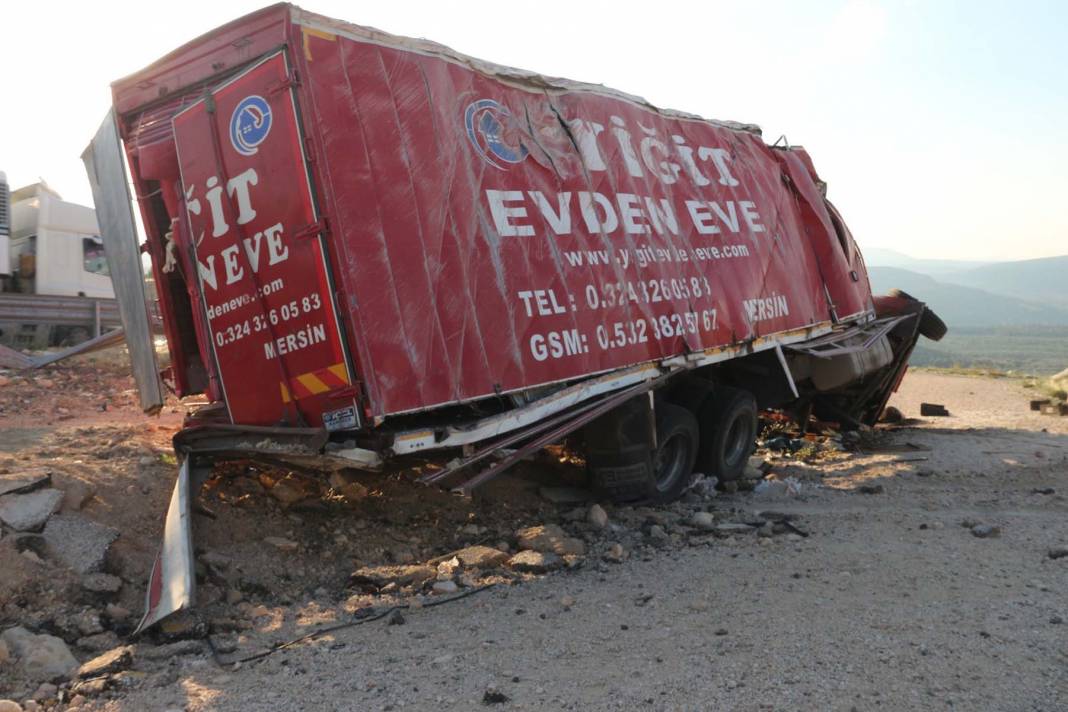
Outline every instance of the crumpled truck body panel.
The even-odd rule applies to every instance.
[[[226,403],[231,422],[249,425],[292,424],[348,430],[396,416],[582,379],[642,364],[763,345],[874,317],[868,279],[852,238],[829,209],[810,159],[801,149],[768,147],[754,127],[657,109],[641,99],[595,85],[548,78],[475,60],[430,42],[400,38],[281,5],[252,14],[202,37],[114,86],[115,105],[147,228],[179,393],[203,390]],[[169,272],[161,272],[169,248],[175,255]]]

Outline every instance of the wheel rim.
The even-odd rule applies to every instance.
[[[749,427],[747,422],[742,417],[736,417],[732,422],[728,430],[724,455],[724,461],[729,466],[733,466],[739,462],[746,452],[750,438],[748,436]]]
[[[661,443],[655,454],[653,463],[657,489],[660,493],[670,491],[683,475],[683,466],[688,455],[685,439],[677,435]]]

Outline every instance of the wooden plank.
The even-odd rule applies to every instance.
[[[142,410],[151,414],[162,409],[164,396],[154,346],[138,240],[117,127],[113,111],[109,111],[93,140],[82,154],[92,190],[106,256],[126,336],[133,374],[138,385]]]

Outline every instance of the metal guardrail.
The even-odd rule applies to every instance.
[[[0,322],[30,324],[47,324],[65,326],[98,326],[97,333],[101,329],[113,328],[122,326],[116,299],[103,299],[84,297],[51,296],[27,294],[3,293],[0,297]]]

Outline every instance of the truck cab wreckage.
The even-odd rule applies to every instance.
[[[422,479],[468,492],[533,451],[569,436],[582,447],[593,486],[615,500],[669,501],[683,492],[696,471],[729,481],[739,477],[755,444],[759,409],[784,408],[805,422],[811,413],[851,428],[873,424],[902,377],[919,334],[940,339],[946,328],[922,303],[902,293],[873,299],[862,256],[802,147],[765,144],[757,127],[663,110],[619,91],[488,64],[431,42],[398,37],[277,4],[220,27],[113,85],[113,108],[84,154],[144,411],[159,411],[166,391],[209,399],[174,439],[180,469],[139,630],[194,602],[190,502],[214,459],[253,458],[293,468],[378,470],[410,457],[438,457],[451,463]],[[161,374],[151,338],[140,251],[151,256],[171,365]],[[146,235],[141,246],[131,213],[127,166]]]

